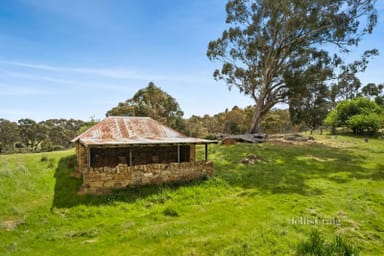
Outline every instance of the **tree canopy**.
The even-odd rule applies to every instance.
[[[184,114],[175,98],[174,98],[167,93],[162,90],[158,87],[152,82],[150,82],[147,87],[143,88],[136,92],[134,96],[124,102],[120,102],[117,106],[113,108],[106,113],[106,116],[118,116],[122,115],[133,116],[146,116],[151,117],[157,120],[174,128],[179,129],[183,128],[182,118]]]
[[[39,122],[37,122],[28,118],[19,119],[17,123],[4,119],[0,118],[0,142],[1,148],[0,152],[14,152],[16,148],[20,151],[32,151],[36,152],[45,151],[59,150],[71,147],[71,143],[70,140],[80,133],[80,128],[86,124],[86,123],[80,120],[70,119],[51,119]]]
[[[12,150],[15,143],[20,137],[19,129],[16,123],[10,121],[5,119],[0,118],[0,140],[1,148],[0,153],[3,151],[7,151]]]
[[[289,104],[289,109],[292,121],[294,124],[298,124],[303,123],[312,131],[322,126],[324,120],[331,108],[331,103],[329,99],[330,93],[328,87],[323,82],[310,84],[302,91],[297,93],[298,97],[290,97]]]
[[[256,103],[254,110],[251,132],[260,132],[262,118],[276,103],[287,102],[290,88],[301,85],[300,74],[314,67],[330,68],[340,63],[340,58],[326,51],[328,45],[333,45],[342,51],[348,51],[352,46],[356,46],[366,33],[371,33],[377,21],[377,15],[374,6],[375,0],[309,0],[305,1],[293,0],[229,0],[226,6],[227,17],[226,22],[231,26],[223,32],[221,37],[209,43],[207,55],[210,60],[222,62],[221,69],[214,70],[214,78],[226,81],[229,88],[236,87],[243,93],[251,97]]]

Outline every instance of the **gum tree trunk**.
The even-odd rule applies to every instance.
[[[250,131],[250,133],[262,133],[262,104],[259,104],[259,100],[256,104],[255,110],[253,116],[252,125]]]

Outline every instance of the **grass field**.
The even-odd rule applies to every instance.
[[[70,175],[74,166],[73,150],[53,153],[0,155],[0,255],[295,255],[299,246],[308,241],[311,233],[318,232],[327,244],[339,236],[363,255],[381,255],[384,251],[384,140],[371,139],[366,144],[361,137],[317,137],[317,144],[241,144],[229,146],[210,145],[210,158],[215,163],[215,175],[212,179],[175,186],[153,186],[121,190],[105,196],[76,195],[76,191],[81,184],[80,180]],[[258,156],[255,163],[244,164],[240,161],[250,154]]]

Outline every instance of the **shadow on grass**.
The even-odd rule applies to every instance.
[[[371,169],[362,166],[367,161],[367,157],[347,150],[333,148],[323,145],[318,144],[302,145],[273,145],[269,144],[257,145],[238,144],[231,146],[219,146],[213,153],[216,159],[215,164],[215,172],[217,176],[223,179],[233,186],[241,187],[246,189],[251,188],[257,188],[260,192],[267,193],[295,193],[303,195],[319,195],[324,193],[321,186],[315,187],[307,182],[311,180],[322,182],[335,182],[340,184],[349,182],[353,179],[363,179],[384,180],[384,164],[378,164],[377,168]],[[268,161],[260,161],[253,164],[245,164],[241,163],[241,159],[248,155],[256,155]]]
[[[358,179],[370,179],[376,181],[380,181],[384,180],[384,164],[377,164],[374,171],[363,172],[355,173],[352,175],[350,177]]]
[[[79,205],[107,205],[118,201],[123,202],[134,202],[139,199],[145,198],[155,194],[161,193],[165,189],[175,190],[182,186],[193,186],[201,184],[204,180],[197,180],[189,182],[174,183],[170,184],[158,185],[134,186],[128,188],[111,191],[109,194],[100,195],[86,194],[80,195],[78,192],[82,183],[81,178],[74,177],[73,174],[76,167],[76,158],[74,154],[73,156],[64,157],[60,159],[54,175],[56,181],[55,185],[53,202],[51,208],[67,208]]]

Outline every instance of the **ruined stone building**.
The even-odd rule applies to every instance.
[[[71,141],[76,144],[77,164],[77,174],[82,177],[83,181],[81,192],[100,193],[107,192],[113,189],[123,188],[132,185],[158,184],[163,183],[185,181],[213,175],[213,163],[208,161],[207,147],[211,143],[216,143],[216,141],[188,137],[148,117],[128,117],[120,116],[106,118]],[[196,162],[196,144],[205,144],[205,160]]]

